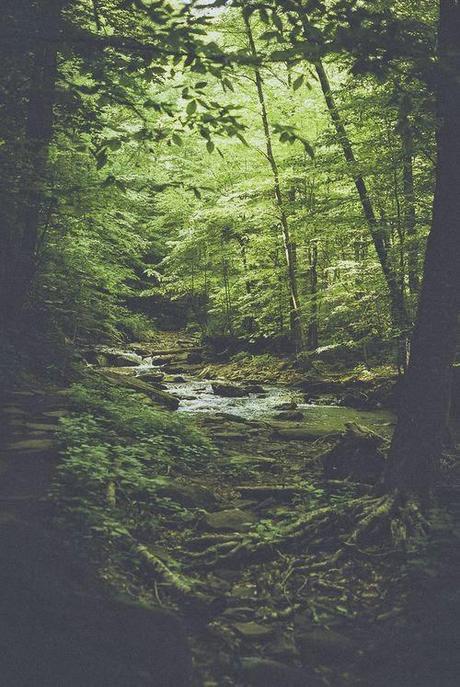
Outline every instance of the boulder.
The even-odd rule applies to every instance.
[[[284,411],[293,411],[297,409],[298,405],[297,403],[293,402],[285,402],[274,406],[275,410]]]
[[[229,509],[206,514],[204,520],[204,524],[209,528],[215,530],[241,532],[246,531],[257,521],[257,517],[249,511],[245,511],[238,509]]]
[[[172,360],[172,356],[161,356],[155,357],[155,356],[151,358],[151,364],[155,366],[164,366],[169,362]]]
[[[245,386],[245,388],[248,394],[260,394],[265,393],[265,389],[260,385],[258,384],[249,384]]]
[[[122,353],[107,353],[106,356],[108,360],[109,365],[117,367],[124,367],[135,366],[139,365],[142,361],[142,357],[135,353],[124,352]]]
[[[224,383],[214,383],[211,385],[214,394],[219,395],[225,397],[242,397],[250,395],[245,387]]]

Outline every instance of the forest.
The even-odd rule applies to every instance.
[[[2,0],[0,30],[0,581],[0,671],[4,687],[453,687],[459,683],[460,359],[457,334],[460,299],[460,3],[450,0]]]

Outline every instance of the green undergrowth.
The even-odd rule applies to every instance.
[[[146,542],[155,540],[157,532],[166,518],[171,525],[182,523],[191,517],[190,512],[161,492],[177,477],[201,469],[213,458],[215,450],[208,439],[182,417],[149,404],[138,394],[89,378],[83,383],[74,384],[70,390],[71,414],[61,420],[58,435],[62,457],[53,486],[52,495],[57,507],[59,522],[74,536],[99,549],[101,545],[111,552],[129,536]]]

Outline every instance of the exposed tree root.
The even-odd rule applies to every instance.
[[[189,596],[193,593],[194,584],[192,580],[178,573],[173,571],[160,559],[156,556],[145,546],[133,541],[131,549],[137,556],[156,576],[163,580],[177,593],[182,596]]]
[[[318,549],[318,539],[321,543],[321,555],[323,560],[301,566],[303,571],[318,570],[325,566],[333,566],[343,559],[355,554],[364,555],[386,555],[404,547],[409,539],[415,536],[426,534],[429,525],[422,513],[419,502],[413,497],[404,499],[398,492],[380,497],[365,496],[353,499],[339,509],[333,506],[317,509],[284,526],[280,525],[279,533],[262,534],[253,532],[233,536],[210,546],[203,551],[188,552],[191,567],[210,569],[220,566],[244,562],[261,562],[276,557],[282,552],[309,546],[311,552]],[[333,552],[329,557],[327,551]]]

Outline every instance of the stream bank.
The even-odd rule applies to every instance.
[[[176,577],[156,580],[152,588],[152,571],[140,577],[116,566],[108,566],[115,584],[178,610],[187,622],[194,649],[196,687],[270,685],[274,687],[383,685],[394,666],[391,639],[410,625],[411,575],[407,571],[406,555],[394,550],[383,555],[370,543],[362,553],[353,549],[338,565],[328,561],[334,552],[335,538],[319,529],[317,536],[285,546],[282,534],[319,509],[333,507],[337,514],[334,525],[339,534],[347,530],[347,503],[371,492],[370,483],[325,474],[322,456],[334,446],[351,422],[371,427],[387,440],[392,434],[393,414],[385,409],[361,410],[338,404],[343,401],[330,391],[375,388],[375,383],[351,376],[348,387],[342,380],[305,380],[294,370],[280,369],[274,384],[266,364],[254,361],[250,373],[239,363],[224,364],[206,364],[194,341],[176,349],[136,344],[127,351],[112,352],[108,372],[121,388],[135,377],[180,401],[174,416],[192,420],[216,447],[203,462],[185,468],[176,462],[157,491],[159,501],[169,498],[181,512],[167,514],[146,547]],[[416,647],[417,660],[394,672],[392,686],[410,684],[408,674],[419,675],[414,685],[436,684],[420,677],[421,671],[432,680],[434,668],[422,660]],[[256,541],[264,542],[259,554],[246,555]],[[409,643],[400,656],[414,654],[414,646]],[[381,663],[380,673],[375,668],[375,661]]]

